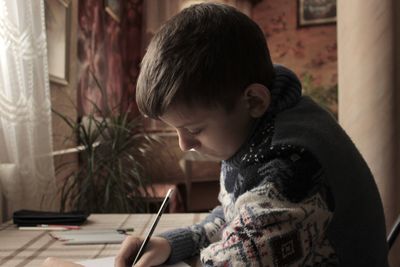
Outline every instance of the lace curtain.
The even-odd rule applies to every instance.
[[[55,198],[55,179],[52,155],[52,146],[50,96],[48,74],[44,11],[44,5],[43,0],[28,1],[24,0],[0,0],[0,152],[0,186],[3,196],[3,213],[4,219],[10,218],[13,211],[21,208],[30,209],[54,209]]]

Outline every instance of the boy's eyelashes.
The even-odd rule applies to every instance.
[[[192,135],[196,135],[201,133],[203,129],[201,128],[198,128],[194,129],[186,129],[187,132]]]

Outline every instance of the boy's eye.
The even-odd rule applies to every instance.
[[[200,133],[202,130],[203,129],[200,128],[196,129],[187,129],[188,133],[192,135],[196,135]]]

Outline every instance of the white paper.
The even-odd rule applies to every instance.
[[[76,262],[86,267],[113,267],[114,265],[114,261],[115,257],[107,257],[103,258],[100,258]],[[190,267],[189,265],[183,262],[180,262],[175,264],[169,265],[161,265],[158,267]]]

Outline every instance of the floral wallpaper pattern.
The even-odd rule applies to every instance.
[[[266,36],[270,52],[273,62],[282,64],[292,68],[302,81],[304,93],[310,93],[335,114],[337,113],[337,44],[336,25],[334,24],[303,27],[298,26],[297,10],[298,6],[298,0],[264,0],[255,6],[252,11],[252,18],[261,28]]]
[[[298,27],[297,20],[297,0],[264,0],[253,8],[252,17],[260,26],[264,31],[270,50],[274,62],[285,64],[293,68],[297,74],[301,76],[305,73],[312,73],[316,82],[320,85],[331,85],[337,83],[337,51],[336,28],[336,24],[306,27]]]

